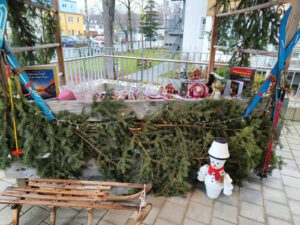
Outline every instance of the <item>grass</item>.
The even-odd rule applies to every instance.
[[[66,62],[66,69],[67,77],[69,77],[69,80],[76,80],[80,79],[81,80],[89,78],[89,81],[93,77],[101,77],[102,72],[104,77],[104,58],[90,58],[82,60]],[[163,49],[144,49],[144,51],[140,50],[136,50],[133,52],[121,52],[117,55],[135,57],[151,58],[168,59],[174,59],[179,57],[179,54],[174,55],[174,53],[162,50]],[[115,65],[118,69],[119,77],[122,78],[126,78],[127,75],[135,73],[138,71],[142,70],[142,66],[137,64],[137,59],[126,59],[118,58],[120,59],[115,58]],[[163,62],[151,61],[151,66],[147,65],[144,66],[144,69],[148,69],[154,66],[161,64]]]

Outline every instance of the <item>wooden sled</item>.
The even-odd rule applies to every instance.
[[[58,207],[71,207],[86,208],[88,213],[87,225],[92,225],[93,217],[93,209],[98,208],[139,211],[139,215],[133,224],[137,225],[141,224],[151,210],[152,206],[151,204],[145,202],[145,194],[151,189],[151,185],[111,182],[86,181],[57,179],[23,179],[24,185],[16,187],[9,187],[0,195],[12,197],[12,199],[0,199],[0,204],[8,204],[12,205],[13,213],[13,225],[18,225],[21,208],[25,204],[39,206],[45,206],[49,207],[51,212],[50,217],[50,225],[55,225],[56,221],[56,211]],[[124,188],[131,191],[137,189],[139,190],[136,193],[127,195],[112,195],[116,188]],[[140,200],[138,202],[133,200]]]

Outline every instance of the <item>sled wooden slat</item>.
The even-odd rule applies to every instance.
[[[55,194],[69,195],[90,196],[106,196],[110,194],[108,192],[94,191],[82,191],[64,190],[54,190],[50,189],[34,188],[23,188],[15,187],[11,189],[9,186],[6,190],[10,190],[10,189],[15,191],[36,193]]]
[[[43,183],[35,182],[31,182],[30,181],[29,186],[38,187],[42,187],[58,189],[64,189],[69,190],[67,189],[78,190],[110,190],[111,188],[110,186],[94,185],[81,185],[63,184],[57,184]]]
[[[50,224],[55,225],[56,219],[57,208],[62,207],[68,207],[85,208],[87,211],[87,225],[92,225],[93,217],[93,209],[97,208],[123,210],[140,210],[139,199],[142,195],[143,196],[151,189],[151,185],[110,182],[84,181],[70,180],[48,179],[34,179],[30,180],[26,180],[26,185],[19,187],[7,187],[2,195],[10,198],[6,199],[0,199],[0,204],[11,204],[13,211],[13,225],[19,225],[19,216],[23,205],[48,206],[50,210]],[[150,203],[142,206],[138,217],[133,224],[137,225],[141,224],[151,210],[152,206]],[[133,194],[123,195],[114,195],[113,189],[121,187],[128,189],[140,189]]]
[[[110,182],[94,181],[90,181],[72,180],[54,179],[30,179],[30,182],[36,182],[41,183],[45,182],[52,183],[59,183],[78,184],[83,184],[96,185],[109,186],[120,187],[139,188],[144,188],[144,184],[123,183],[117,182]],[[148,184],[146,187],[146,188],[150,187],[151,188]]]
[[[26,204],[39,206],[42,206],[63,207],[90,208],[100,208],[111,209],[115,209],[122,210],[120,209],[129,210],[136,210],[139,208],[136,206],[126,205],[122,204],[108,203],[100,204],[92,202],[94,201],[78,203],[76,202],[61,202],[53,201],[33,200],[9,200],[5,199],[0,201],[1,204],[14,204],[18,205],[19,204]]]

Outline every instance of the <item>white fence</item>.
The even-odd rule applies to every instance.
[[[120,53],[114,53],[117,55],[109,55],[99,54],[91,56],[76,58],[65,59],[66,79],[66,83],[77,84],[89,81],[109,78],[105,68],[104,58],[111,58],[114,62],[115,79],[120,81],[139,82],[145,83],[145,82],[165,85],[170,82],[180,79],[180,72],[186,69],[191,69],[195,67],[200,67],[205,73],[207,70],[208,62],[206,57],[202,57],[200,61],[177,59],[183,57],[176,55],[174,57],[174,52],[162,50],[161,54],[168,57],[162,58],[155,58],[157,52],[144,52],[144,54],[150,57],[145,57],[128,55],[124,55]],[[290,67],[287,76],[287,81],[293,96],[300,98],[300,68],[296,68]],[[264,79],[271,71],[272,67],[258,67],[251,67],[256,69],[256,74],[258,74]],[[215,64],[216,68],[225,67],[229,65],[220,57]],[[186,58],[191,59],[191,54]],[[57,65],[57,60],[52,63]]]

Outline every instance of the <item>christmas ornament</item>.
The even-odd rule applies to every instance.
[[[207,86],[203,83],[199,82],[195,83],[192,83],[188,85],[188,92],[187,94],[189,98],[202,98],[207,96],[208,94],[208,90]]]
[[[220,80],[216,81],[216,82],[212,84],[212,89],[213,91],[211,97],[213,99],[219,100],[221,97],[221,91],[222,85]]]
[[[166,85],[165,88],[168,94],[178,94],[178,90],[176,90],[172,83],[170,83]]]
[[[217,137],[213,142],[211,147],[208,152],[210,159],[210,165],[205,165],[200,168],[198,172],[198,181],[204,181],[206,187],[206,191],[209,198],[216,199],[220,194],[222,190],[225,195],[231,195],[233,187],[232,184],[232,180],[228,174],[224,170],[224,165],[226,161],[229,157],[228,145],[226,139],[224,138]]]
[[[199,69],[198,67],[193,70],[194,71],[188,72],[188,78],[192,80],[198,80],[204,77],[204,75],[200,69],[200,67]]]
[[[59,100],[76,100],[76,98],[74,94],[71,90],[64,90],[62,91],[61,91],[59,95],[56,99]]]

